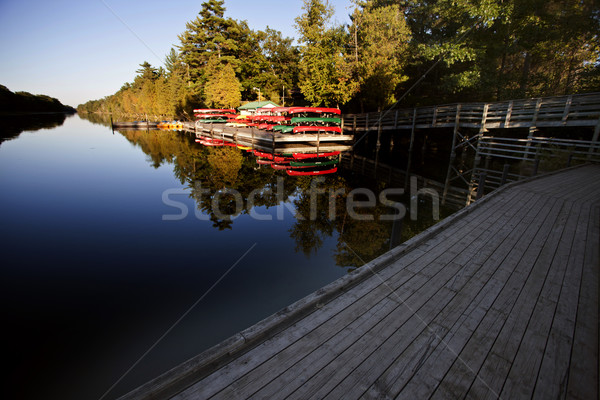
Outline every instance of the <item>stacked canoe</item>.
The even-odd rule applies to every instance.
[[[235,109],[194,109],[194,113],[197,122],[202,123],[227,123],[235,120],[237,116]]]
[[[293,153],[273,154],[254,150],[253,154],[257,157],[257,164],[262,165],[270,165],[273,169],[280,170],[285,170],[288,175],[293,176],[310,176],[330,174],[337,172],[337,166],[339,162],[339,158],[340,152],[316,153]]]
[[[312,107],[275,107],[258,109],[256,114],[243,116],[235,114],[235,110],[225,109],[199,109],[194,111],[198,124],[222,124],[229,127],[248,127],[275,134],[306,135],[308,141],[315,140],[314,136],[342,134],[341,121],[341,111],[336,108]],[[322,175],[336,172],[339,161],[339,151],[319,151],[319,138],[315,150],[310,149],[305,153],[270,153],[252,150],[257,159],[257,163],[261,165],[270,165],[273,169],[285,170],[288,175]],[[223,138],[209,138],[197,133],[197,142],[207,146],[219,146],[228,145],[228,141]]]

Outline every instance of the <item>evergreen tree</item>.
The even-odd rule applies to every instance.
[[[235,41],[230,36],[229,31],[236,23],[232,19],[224,17],[224,0],[208,0],[202,4],[202,8],[197,18],[186,24],[186,31],[178,37],[182,43],[179,47],[183,62],[187,65],[190,86],[194,94],[201,95],[203,86],[206,82],[204,70],[210,59],[214,57],[223,61],[231,62],[235,60],[233,53],[238,49]]]

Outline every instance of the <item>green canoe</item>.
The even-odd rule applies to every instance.
[[[331,118],[309,117],[295,117],[291,119],[292,125],[298,124],[321,125],[327,125],[331,124],[340,125],[341,123],[341,118]]]
[[[293,133],[294,126],[286,125],[277,125],[273,127],[273,131],[275,132],[288,133]]]
[[[290,162],[290,166],[295,167],[304,167],[325,166],[338,164],[339,160],[338,159],[334,159],[332,160],[322,160],[300,161],[292,161]]]

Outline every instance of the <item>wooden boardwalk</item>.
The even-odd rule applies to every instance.
[[[582,127],[595,127],[600,130],[600,93],[588,93],[584,94],[515,100],[490,103],[465,103],[390,110],[378,113],[350,114],[344,114],[344,125],[345,129],[354,133],[361,131],[378,130],[406,130],[440,128],[470,128],[482,130],[512,128]],[[597,135],[595,141],[599,140]]]
[[[581,167],[503,187],[351,274],[126,396],[130,398],[217,399],[322,399],[390,398],[413,399],[476,399],[555,398],[598,399],[598,285],[600,234],[600,165]]]

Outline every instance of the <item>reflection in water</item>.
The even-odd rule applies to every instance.
[[[320,177],[288,177],[284,171],[257,164],[257,159],[252,152],[229,146],[216,147],[199,145],[190,134],[160,131],[145,131],[123,130],[121,134],[145,152],[152,167],[157,168],[166,163],[173,164],[175,177],[189,190],[199,212],[210,220],[218,230],[232,229],[237,216],[252,213],[253,207],[276,207],[286,203],[293,204],[295,211],[295,221],[289,232],[296,244],[295,249],[309,257],[319,249],[328,238],[335,238],[337,242],[334,258],[337,266],[354,269],[390,250],[393,222],[380,217],[393,214],[395,209],[376,201],[368,207],[348,207],[354,201],[368,201],[350,192],[357,187],[365,188],[374,193],[376,200],[381,191],[387,188],[384,184],[375,182],[357,182],[357,178],[347,172]],[[426,203],[419,206],[420,212],[418,221],[404,220],[402,239],[406,240],[435,223]],[[408,198],[398,198],[394,200],[409,203]],[[361,215],[360,220],[354,213]]]
[[[16,138],[24,131],[36,131],[42,129],[51,129],[62,125],[67,117],[68,114],[62,113],[48,113],[46,114],[9,115],[4,115],[0,116],[0,144],[4,141]]]
[[[110,127],[111,125],[111,115],[109,114],[87,113],[81,113],[83,114],[78,114],[80,117],[94,124],[106,126]]]

